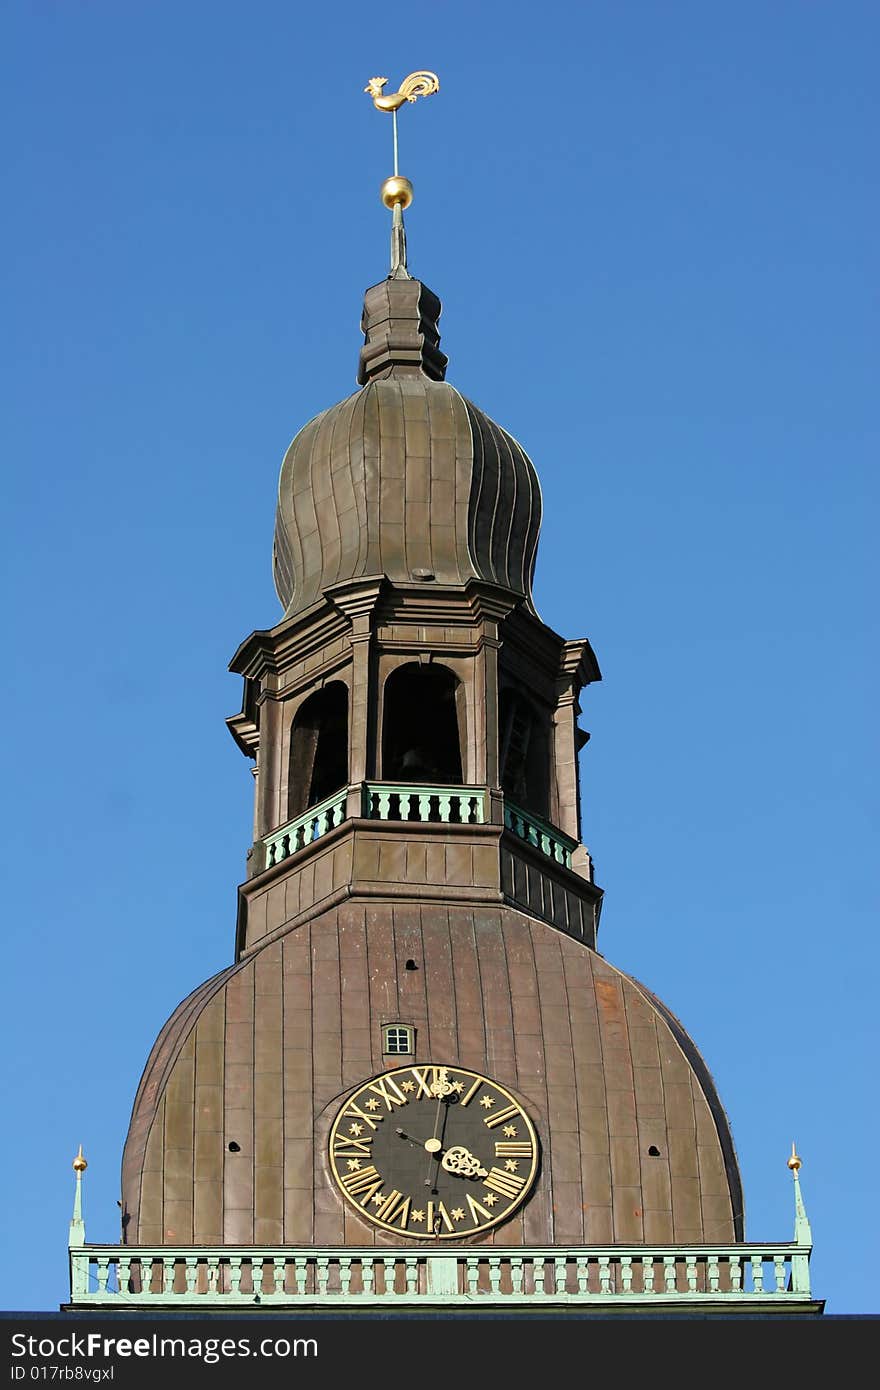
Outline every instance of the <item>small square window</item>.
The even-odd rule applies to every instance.
[[[383,1051],[388,1055],[413,1054],[413,1028],[403,1025],[393,1025],[383,1028],[384,1044]]]

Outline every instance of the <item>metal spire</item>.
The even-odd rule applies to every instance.
[[[81,1143],[72,1165],[76,1175],[76,1181],[73,1213],[69,1230],[69,1247],[82,1246],[85,1242],[85,1230],[82,1212],[82,1175],[88,1166],[83,1154]]]
[[[791,1155],[787,1161],[787,1165],[792,1173],[794,1182],[795,1200],[795,1240],[798,1244],[807,1245],[812,1245],[812,1237],[810,1224],[806,1212],[799,1181],[799,1170],[802,1165],[802,1161],[796,1151],[796,1147],[793,1141]]]

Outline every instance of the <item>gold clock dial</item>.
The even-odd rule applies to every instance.
[[[537,1174],[539,1147],[534,1126],[520,1104],[504,1087],[482,1074],[459,1067],[429,1064],[397,1068],[365,1081],[340,1108],[330,1132],[330,1168],[344,1198],[372,1223],[408,1237],[455,1240],[492,1228],[507,1219],[529,1195]]]

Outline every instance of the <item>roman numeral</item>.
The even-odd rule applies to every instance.
[[[427,1077],[431,1072],[433,1081],[437,1079],[437,1068],[421,1067],[414,1067],[409,1070],[419,1086],[414,1099],[418,1099],[423,1095],[431,1100],[432,1095]]]
[[[486,1084],[485,1079],[478,1076],[469,1089],[459,1102],[460,1107],[466,1106],[471,1100],[479,1088]]]
[[[493,1190],[510,1199],[517,1196],[525,1184],[525,1178],[494,1166],[490,1171],[488,1177],[483,1180],[486,1188]]]
[[[368,1089],[381,1097],[385,1103],[387,1111],[391,1111],[394,1106],[404,1106],[408,1100],[391,1077],[384,1077],[370,1084]]]
[[[519,1111],[517,1105],[511,1105],[494,1114],[489,1115],[484,1119],[484,1123],[488,1128],[492,1128],[502,1123],[519,1116]]]
[[[361,1139],[338,1135],[334,1141],[332,1153],[334,1157],[369,1157],[371,1152],[372,1136]]]
[[[495,1156],[501,1158],[531,1158],[531,1144],[527,1141],[495,1141]]]
[[[393,1190],[378,1207],[374,1214],[376,1218],[385,1221],[390,1224],[399,1221],[400,1229],[406,1229],[410,1210],[411,1198],[403,1196],[398,1190]]]
[[[370,1115],[362,1110],[355,1102],[350,1102],[348,1107],[344,1112],[344,1116],[358,1119],[367,1124],[371,1129],[376,1130],[383,1117]]]
[[[437,1222],[441,1221],[450,1232],[455,1229],[446,1208],[442,1202],[436,1204],[432,1201],[428,1201],[427,1229],[431,1234],[436,1233]]]
[[[481,1225],[483,1221],[492,1221],[492,1214],[484,1207],[480,1204],[468,1193],[466,1198],[475,1226]]]
[[[374,1166],[371,1165],[364,1169],[354,1171],[342,1176],[341,1181],[349,1195],[356,1197],[361,1205],[365,1206],[375,1192],[379,1191],[383,1185],[383,1180]]]

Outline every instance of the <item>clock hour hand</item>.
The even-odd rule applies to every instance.
[[[430,1155],[438,1154],[442,1148],[442,1143],[440,1139],[435,1136],[427,1140],[415,1139],[401,1128],[397,1127],[395,1132],[404,1140],[416,1147],[423,1147]]]

